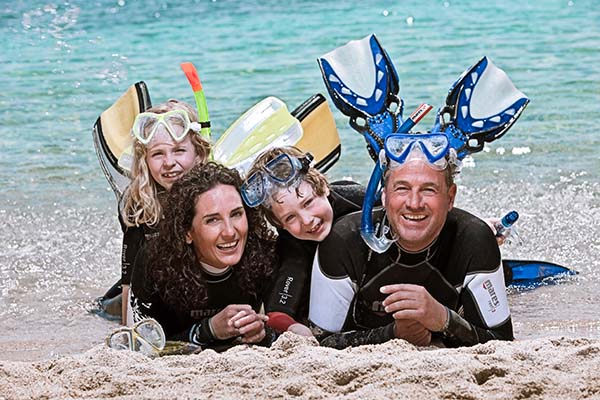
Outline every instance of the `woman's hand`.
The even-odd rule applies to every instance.
[[[288,327],[287,331],[290,332],[303,336],[310,337],[314,336],[312,332],[308,327],[303,324],[299,323],[294,323]]]
[[[264,327],[264,323],[269,319],[264,315],[255,312],[250,305],[239,305],[231,304],[211,318],[210,323],[213,333],[217,339],[224,340],[234,337],[241,336],[243,343],[254,343],[259,342],[265,337],[266,333]]]

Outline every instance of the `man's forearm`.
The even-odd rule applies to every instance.
[[[441,333],[445,344],[450,347],[469,346],[486,342],[490,340],[513,340],[512,331],[512,324],[510,319],[498,327],[487,329],[481,328],[474,325],[462,317],[453,310],[449,310],[449,318],[448,327]]]
[[[336,333],[324,332],[316,335],[321,345],[338,349],[342,349],[347,347],[351,347],[370,344],[380,344],[386,342],[395,338],[394,331],[394,324],[392,323],[381,327],[362,331],[358,330],[353,331]]]

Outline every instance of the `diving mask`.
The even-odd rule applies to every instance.
[[[119,350],[129,350],[139,352],[149,356],[156,355],[164,348],[166,341],[165,335],[163,330],[159,323],[153,319],[145,319],[138,322],[131,327],[123,327],[116,330],[108,337],[106,343],[111,348]]]
[[[273,159],[260,169],[247,178],[241,187],[242,198],[247,205],[251,207],[256,207],[265,202],[269,195],[279,188],[292,186],[298,179],[303,174],[307,172],[313,159],[312,154],[306,152],[305,156],[297,158],[284,153]]]
[[[414,159],[419,159],[427,162],[435,169],[444,170],[448,164],[447,158],[450,148],[448,137],[440,133],[431,133],[427,134],[391,134],[385,139],[384,146],[384,150],[380,152],[380,164],[390,169],[398,168],[410,161]]]
[[[148,145],[161,125],[164,128],[176,142],[182,142],[190,129],[196,132],[200,132],[202,126],[197,122],[191,122],[186,111],[175,109],[162,114],[158,114],[150,112],[139,113],[136,117],[132,129],[132,133],[143,145]]]

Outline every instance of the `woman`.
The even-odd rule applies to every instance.
[[[136,262],[132,279],[132,305],[135,321],[152,316],[164,327],[167,339],[188,341],[206,348],[223,349],[238,343],[270,343],[271,337],[265,329],[266,316],[259,312],[272,270],[276,262],[274,233],[256,211],[245,207],[238,190],[242,183],[238,172],[210,161],[209,163],[195,167],[173,185],[165,202],[164,219],[160,224],[160,236],[149,242],[146,261],[140,257]]]
[[[121,320],[124,325],[127,321],[127,310],[129,287],[132,267],[139,250],[148,237],[156,234],[156,227],[162,216],[162,199],[175,181],[196,164],[205,162],[210,152],[210,144],[201,136],[197,113],[189,104],[171,98],[166,102],[153,107],[137,116],[132,128],[133,142],[133,163],[131,171],[131,182],[123,197],[119,218],[124,233],[122,249],[122,272],[121,277],[122,293]],[[106,309],[112,303],[106,294],[103,304],[101,300],[101,308]]]

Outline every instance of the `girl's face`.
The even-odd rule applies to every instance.
[[[323,241],[330,233],[333,222],[333,211],[330,203],[327,197],[329,194],[329,189],[321,196],[317,196],[309,183],[304,181],[296,188],[290,188],[282,189],[272,196],[271,207],[274,215],[280,223],[282,227],[299,240]]]
[[[197,197],[195,208],[195,214],[190,231],[186,235],[186,242],[193,245],[196,254],[199,260],[215,268],[223,269],[238,263],[243,254],[248,234],[248,223],[241,197],[236,188],[230,185],[221,184]]]
[[[164,129],[164,127],[160,126],[146,149],[146,161],[151,175],[159,185],[168,190],[173,184],[177,180],[186,172],[194,166],[199,160],[196,150],[192,142],[190,134],[186,135],[185,139],[180,142],[176,142]]]

